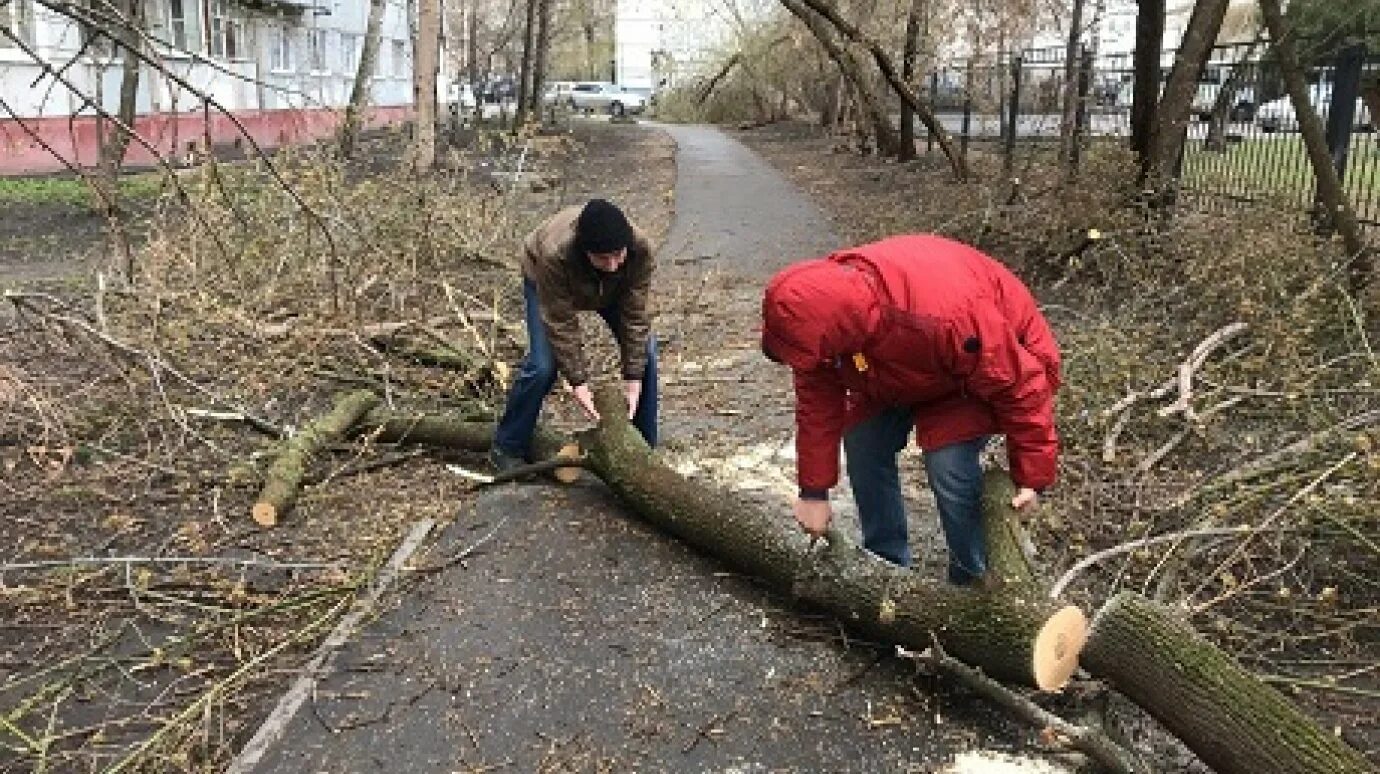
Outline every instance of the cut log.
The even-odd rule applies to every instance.
[[[1376,770],[1356,750],[1326,731],[1278,691],[1253,676],[1234,659],[1208,641],[1166,607],[1126,591],[1111,599],[1096,615],[1082,661],[1088,672],[1102,679],[1150,713],[1219,774],[1263,774],[1268,771],[1295,774],[1367,774]]]
[[[1051,690],[1060,688],[1076,668],[1087,623],[1079,609],[1052,602],[1036,590],[1017,584],[987,592],[957,587],[887,563],[834,531],[823,551],[814,551],[786,514],[765,512],[720,489],[685,479],[663,463],[626,419],[622,394],[608,389],[597,392],[598,408],[605,421],[580,438],[593,471],[644,519],[739,570],[835,614],[867,637],[920,650],[928,646],[934,633],[949,653],[997,678]]]
[[[265,527],[275,526],[280,518],[290,509],[298,494],[311,460],[325,445],[340,439],[360,418],[377,405],[379,398],[371,391],[354,391],[338,398],[332,410],[311,423],[285,442],[282,451],[267,472],[265,483],[251,511],[254,521]]]

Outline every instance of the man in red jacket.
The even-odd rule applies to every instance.
[[[799,497],[793,510],[802,530],[815,537],[825,533],[832,518],[827,492],[839,481],[838,449],[842,440],[866,548],[902,567],[912,561],[896,457],[914,427],[949,546],[949,581],[963,586],[981,579],[987,568],[980,509],[982,477],[978,456],[992,434],[1005,434],[1012,478],[1019,489],[1012,506],[1023,510],[1055,479],[1058,441],[1053,422],[1053,397],[1060,380],[1060,356],[1056,340],[1027,288],[1001,264],[970,246],[934,235],[907,235],[844,250],[782,269],[769,283],[763,303],[763,351],[769,358],[792,367],[795,385]]]

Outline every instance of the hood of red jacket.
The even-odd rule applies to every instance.
[[[871,285],[860,269],[828,259],[816,259],[793,265],[779,272],[768,284],[763,301],[762,349],[769,355],[797,370],[808,371],[832,362],[834,358],[860,350],[874,327],[879,314],[877,302]]]

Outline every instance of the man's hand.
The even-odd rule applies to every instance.
[[[637,411],[639,405],[642,388],[642,380],[625,380],[624,383],[628,406],[628,419],[633,419]]]
[[[572,388],[572,394],[576,401],[590,419],[597,422],[601,418],[595,406],[592,393],[588,384],[582,384]]]
[[[1034,489],[1026,487],[1021,487],[1011,502],[1011,507],[1020,512],[1038,501],[1038,494]]]
[[[817,500],[797,499],[794,506],[794,517],[804,532],[814,538],[819,538],[826,534],[832,519],[832,510],[830,504],[827,500]]]

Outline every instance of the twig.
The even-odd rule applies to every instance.
[[[1321,473],[1293,495],[1277,509],[1268,516],[1258,525],[1250,528],[1245,537],[1232,553],[1211,572],[1204,575],[1204,579],[1188,597],[1195,597],[1219,574],[1238,560],[1247,547],[1256,536],[1267,529],[1295,503],[1309,494],[1333,474],[1357,458],[1362,452],[1353,451]]]
[[[1097,552],[1078,561],[1057,580],[1050,589],[1050,598],[1055,599],[1059,598],[1070,583],[1084,570],[1106,559],[1135,551],[1148,546],[1195,537],[1204,537],[1218,535],[1246,534],[1252,529],[1248,524],[1239,526],[1184,531],[1164,534],[1136,540],[1125,543]]]
[[[270,560],[225,557],[145,556],[125,556],[121,557],[75,557],[66,559],[19,563],[0,564],[0,573],[14,571],[78,565],[112,566],[142,564],[203,564],[248,567],[253,566],[274,569],[327,569],[340,567],[339,563],[311,562],[281,562]]]
[[[214,405],[231,405],[227,401],[183,374],[157,355],[121,341],[100,331],[85,321],[70,315],[57,314],[39,309],[30,299],[40,296],[6,290],[2,296],[18,307],[24,308],[44,318],[81,330],[123,354],[146,362],[151,366],[165,371],[186,386],[212,400]],[[243,421],[263,433],[278,438],[284,437],[284,431],[266,420],[257,417],[242,408],[232,406]]]
[[[1235,322],[1219,329],[1201,341],[1189,356],[1178,368],[1177,383],[1179,394],[1175,402],[1159,411],[1159,416],[1164,417],[1180,412],[1184,413],[1186,419],[1191,422],[1197,418],[1191,405],[1192,389],[1192,380],[1194,373],[1202,367],[1211,353],[1227,340],[1245,331],[1249,327],[1243,322]]]
[[[987,700],[1011,712],[1020,719],[1040,729],[1042,737],[1060,740],[1069,748],[1082,752],[1108,771],[1118,774],[1143,774],[1152,770],[1141,760],[1114,742],[1102,731],[1091,727],[1075,725],[1051,713],[975,669],[947,655],[935,636],[927,661],[946,675],[957,680]]]

